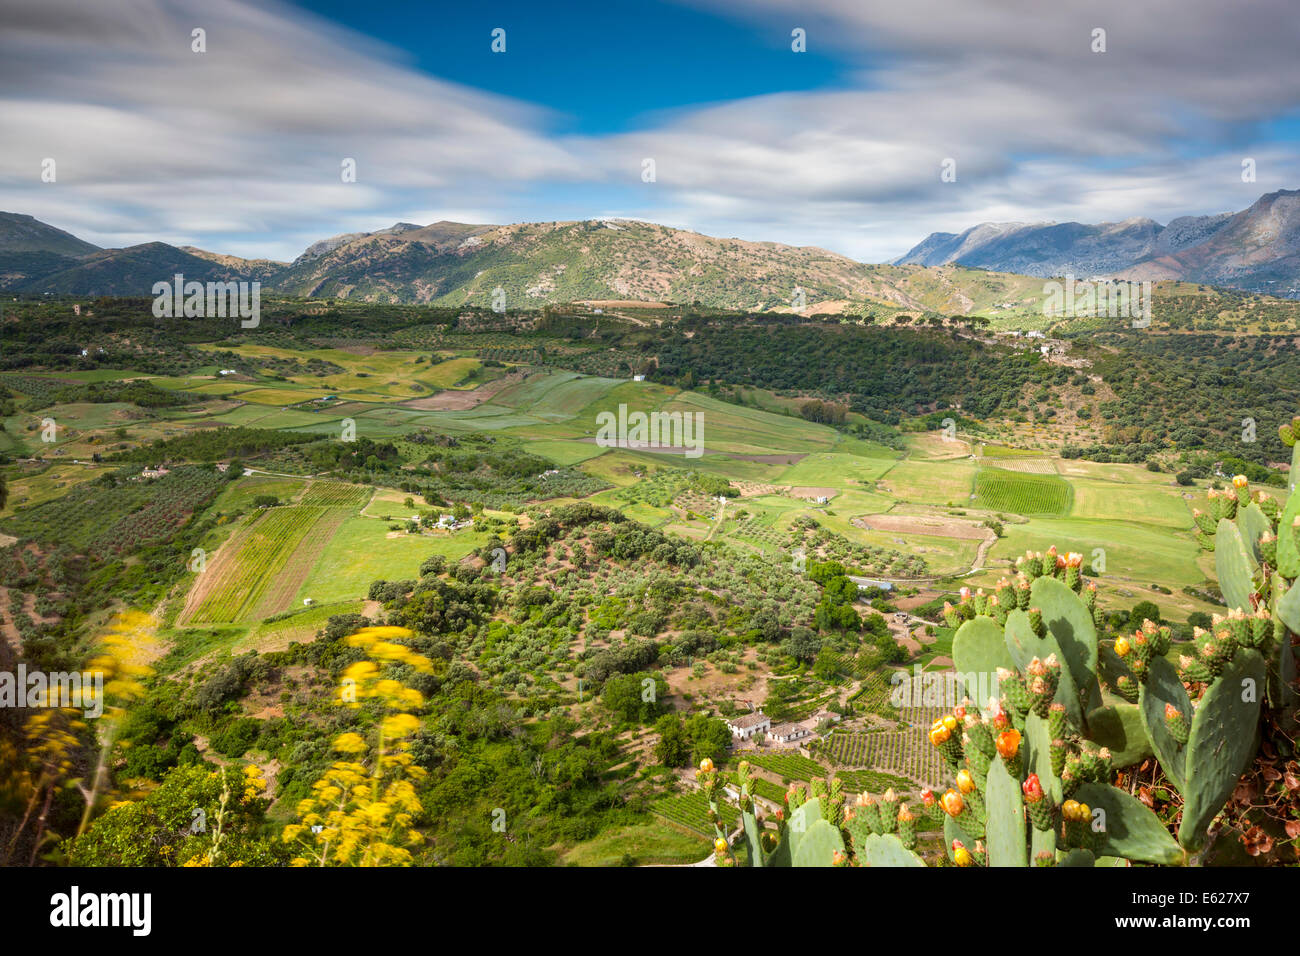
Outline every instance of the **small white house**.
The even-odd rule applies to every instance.
[[[641,374],[637,374],[633,376],[633,382],[643,382],[645,379],[645,375]]]
[[[812,735],[812,731],[802,725],[794,723],[783,723],[770,728],[767,733],[768,739],[774,742],[783,744],[792,742]]]
[[[304,606],[310,606],[314,604],[314,599],[310,598],[305,598],[303,601]]]
[[[734,738],[745,740],[766,734],[771,726],[770,718],[759,712],[744,715],[726,721]]]

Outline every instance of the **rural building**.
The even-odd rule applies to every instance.
[[[145,478],[158,478],[164,476],[169,473],[169,469],[160,464],[155,468],[147,467],[142,471],[141,476]]]
[[[851,578],[857,583],[859,590],[865,590],[871,588],[876,588],[885,591],[892,591],[894,585],[890,582],[876,579],[856,578]]]
[[[783,723],[771,728],[767,733],[768,740],[778,743],[789,743],[812,735],[812,731],[808,728],[799,724],[791,723]]]
[[[734,738],[745,740],[768,733],[771,726],[770,718],[759,712],[744,715],[736,718],[729,719],[727,723]]]

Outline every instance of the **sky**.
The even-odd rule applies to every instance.
[[[1244,209],[1266,192],[1300,186],[1300,19],[1289,0],[906,0],[725,0],[469,3],[333,0],[0,0],[0,210],[28,214],[104,247],[158,240],[252,258],[292,259],[318,238],[409,222],[497,223],[627,217],[723,236],[820,246],[870,263],[896,258],[933,231],[957,232],[981,222],[1158,220]]]

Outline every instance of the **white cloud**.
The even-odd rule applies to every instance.
[[[104,245],[157,239],[245,255],[291,258],[311,241],[333,233],[374,230],[394,221],[564,219],[623,213],[718,234],[814,245],[877,262],[898,255],[931,231],[958,231],[980,221],[1158,218],[1243,208],[1265,191],[1296,185],[1300,168],[1291,148],[1263,137],[1260,125],[1300,102],[1300,72],[1288,68],[1300,39],[1300,21],[1282,0],[1238,0],[1233,4],[1113,0],[913,0],[900,4],[866,4],[853,0],[701,0],[731,16],[806,26],[811,47],[823,45],[855,63],[858,89],[769,95],[659,114],[645,130],[594,138],[552,135],[553,116],[542,109],[440,80],[416,71],[400,53],[291,7],[224,0],[25,0],[10,3],[0,48],[0,123],[7,135],[0,157],[0,208],[25,212]],[[345,156],[358,160],[358,183],[341,184],[338,165]],[[1247,155],[1258,161],[1258,183],[1240,183],[1240,162]],[[39,182],[41,158],[58,160],[58,184]],[[948,156],[957,161],[957,183],[941,183],[938,164]],[[1088,51],[1094,26],[1107,28],[1108,53]],[[206,28],[208,53],[190,52],[190,30]],[[657,182],[639,180],[644,157],[656,159]]]

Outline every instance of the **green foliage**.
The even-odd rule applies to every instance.
[[[1130,621],[1139,627],[1145,619],[1157,624],[1162,622],[1159,607],[1152,601],[1142,601],[1135,605],[1130,613]]]
[[[1215,538],[1215,564],[1220,587],[1230,608],[1251,609],[1250,595],[1254,589],[1252,582],[1255,562],[1236,524],[1226,518],[1220,518]]]
[[[267,800],[259,795],[248,796],[246,778],[237,766],[222,770],[206,763],[177,767],[166,774],[161,785],[144,796],[111,808],[95,819],[85,833],[63,845],[70,865],[105,867],[132,866],[177,866],[205,858],[213,849],[219,815],[222,835],[216,847],[215,865],[285,866],[289,855],[284,842],[264,830]],[[222,808],[223,788],[226,799]]]
[[[1101,810],[1104,816],[1097,818],[1098,845],[1093,852],[1124,858],[1168,865],[1181,864],[1186,854],[1155,814],[1136,798],[1112,786],[1092,782],[1082,784],[1074,794],[1075,798],[1091,807],[1094,812]]]
[[[1196,709],[1187,746],[1185,801],[1178,839],[1186,847],[1195,851],[1204,843],[1207,826],[1218,813],[1257,750],[1260,706],[1265,680],[1265,665],[1262,657],[1251,649],[1238,649],[1232,660],[1204,694]]]
[[[905,847],[897,835],[891,834],[866,833],[860,845],[855,838],[855,851],[859,860],[872,867],[925,867],[924,862],[911,850]]]
[[[1019,779],[1013,779],[999,756],[993,759],[989,766],[985,787],[985,794],[988,816],[986,827],[988,862],[991,867],[1023,867],[1029,865],[1025,817]]]
[[[235,457],[250,458],[288,447],[320,441],[319,436],[307,433],[239,427],[196,429],[178,437],[160,440],[114,455],[111,460],[151,463],[164,461],[216,462]]]

